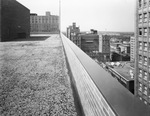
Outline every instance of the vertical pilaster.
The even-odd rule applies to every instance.
[[[138,81],[138,30],[139,32],[138,25],[138,7],[139,3],[138,0],[136,0],[136,6],[135,10],[136,8],[135,13],[135,49],[136,47],[135,52],[136,52],[135,55],[136,56],[135,61],[135,71],[134,69],[135,73],[135,78],[134,76],[135,83],[135,87],[134,88],[135,92],[135,96],[139,95],[137,94],[138,90],[137,92],[138,88],[138,83],[137,85]]]
[[[2,15],[1,17],[2,7],[2,0],[0,0],[0,43],[2,40],[2,34],[1,30],[2,32],[1,28],[2,26],[1,21]]]

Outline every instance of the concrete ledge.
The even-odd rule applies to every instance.
[[[82,107],[83,107],[83,111],[85,115],[86,116],[115,116],[115,114],[109,106],[103,96],[97,88],[93,81],[92,80],[90,76],[81,63],[78,58],[70,47],[73,43],[67,38],[63,35],[61,35],[64,46],[64,47],[66,54],[67,59],[69,63],[70,69],[72,72],[73,77],[75,82],[75,85],[77,89],[80,99]]]
[[[106,71],[101,67],[93,60],[88,56],[79,48],[72,42],[66,37],[62,34],[61,33],[61,37],[63,42],[66,55],[71,72],[73,76],[72,77],[74,81],[74,86],[75,84],[78,93],[85,116],[150,116],[150,110],[148,106],[147,106],[141,101],[131,93],[119,83]]]

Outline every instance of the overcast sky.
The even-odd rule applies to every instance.
[[[134,23],[135,17],[134,19],[135,13],[135,0],[61,0],[61,25],[62,31],[66,31],[66,27],[67,27],[73,23],[71,22],[76,22],[76,26],[80,26],[81,31],[88,31],[91,29],[96,29],[99,31],[128,31],[126,32],[134,31]],[[50,11],[52,15],[59,15],[59,0],[16,0],[18,1],[22,4],[29,8],[31,13],[36,13],[39,15],[45,15],[45,11]]]

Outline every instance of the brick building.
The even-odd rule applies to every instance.
[[[39,16],[36,14],[30,14],[30,27],[31,33],[48,33],[53,32],[51,33],[57,32],[58,34],[59,30],[59,16],[51,15],[50,12],[46,12],[46,15],[44,16]]]
[[[110,61],[110,36],[106,35],[99,35],[99,61],[104,61],[102,62],[106,61]]]
[[[81,49],[87,54],[91,57],[94,58],[96,57],[98,52],[99,52],[99,38],[98,34],[89,33],[87,34],[82,34],[80,35],[81,41]]]
[[[18,2],[19,1],[13,0],[0,0],[0,41],[8,41],[18,38],[28,38],[30,35],[30,10]]]
[[[79,27],[76,27],[76,23],[73,23],[71,27],[70,25],[67,29],[67,37],[74,43],[79,47],[81,48],[81,44],[80,31]]]

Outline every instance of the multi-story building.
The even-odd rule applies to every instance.
[[[28,38],[30,35],[30,10],[18,2],[19,1],[13,0],[0,0],[0,41],[8,41],[18,38]]]
[[[140,99],[144,101],[145,104],[150,104],[150,69],[150,34],[150,25],[149,27],[150,19],[150,0],[137,0],[136,3],[136,29],[135,33],[136,49],[135,68],[135,95],[140,98]]]
[[[131,92],[134,94],[134,75],[132,67],[130,66],[130,62],[126,62],[122,61],[124,62],[106,62],[106,66],[105,67],[108,71],[109,72],[111,73],[113,77],[114,77],[126,88]]]
[[[130,61],[133,62],[135,61],[135,37],[130,37]]]
[[[30,15],[30,27],[31,33],[48,33],[53,32],[51,33],[58,32],[59,32],[59,16],[51,15],[50,12],[46,12],[46,16],[38,16],[38,15],[33,13],[31,14]]]
[[[81,39],[81,49],[90,56],[93,57],[94,54],[99,52],[99,36],[96,34],[88,33],[90,34],[82,34],[80,35]]]
[[[73,23],[73,25],[68,27],[67,30],[67,37],[74,43],[79,47],[81,48],[81,40],[79,36],[80,35],[80,31],[79,27],[76,27],[76,23]]]
[[[80,35],[81,41],[81,48],[84,52],[90,56],[90,57],[95,58],[99,52],[99,38],[98,34],[89,33],[87,34],[82,34]]]
[[[120,44],[119,46],[121,55],[122,54],[123,55],[130,55],[130,44],[128,43],[124,44]]]
[[[100,57],[101,55],[100,60],[103,61],[110,61],[110,37],[107,35],[99,35],[99,53],[101,54]]]

